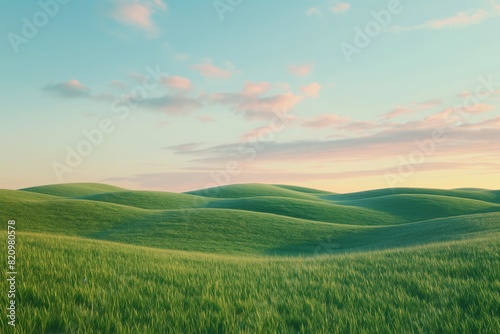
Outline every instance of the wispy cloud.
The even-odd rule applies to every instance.
[[[349,10],[351,6],[349,3],[341,2],[340,2],[331,7],[331,11],[336,14],[343,13]]]
[[[110,86],[111,86],[118,89],[125,89],[127,86],[128,85],[123,82],[118,80],[112,80],[110,84]]]
[[[451,29],[467,27],[468,26],[478,24],[490,18],[500,15],[500,4],[498,4],[494,1],[490,1],[490,9],[479,9],[466,11],[462,11],[452,16],[440,19],[430,20],[418,25],[410,26],[404,26],[396,25],[389,28],[388,31],[401,32],[413,30],[430,29],[430,30]]]
[[[315,65],[308,63],[310,64],[293,64],[288,67],[289,71],[293,74],[299,76],[306,76],[310,74],[314,66]]]
[[[261,167],[257,169],[250,166],[245,166],[244,172],[231,176],[231,183],[258,183],[281,184],[291,184],[316,180],[335,181],[335,180],[356,179],[371,177],[378,177],[383,178],[387,171],[387,168],[362,168],[344,171],[322,172],[315,171],[311,172],[303,172],[286,169],[265,169]],[[115,177],[104,179],[103,182],[109,182],[128,185],[132,184],[137,187],[147,189],[153,189],[173,191],[191,191],[195,189],[199,189],[214,185],[213,180],[210,176],[211,172],[216,173],[221,171],[216,167],[204,166],[206,167],[189,168],[185,168],[184,171],[177,171],[165,173],[147,173],[139,174],[123,177]],[[481,170],[479,171],[492,170],[497,171],[500,166],[499,164],[474,161],[466,163],[465,162],[449,161],[451,162],[430,162],[419,164],[419,171],[424,172],[450,170]]]
[[[193,87],[192,83],[190,79],[179,76],[168,76],[170,77],[166,77],[162,78],[162,83],[167,87],[170,89],[178,91],[190,91]]]
[[[444,102],[440,99],[433,99],[417,103],[413,103],[414,107],[419,110],[426,110],[437,106],[442,104]]]
[[[269,83],[248,83],[248,81],[240,92],[232,93],[220,93],[213,95],[212,100],[217,103],[228,105],[238,112],[243,113],[247,119],[267,119],[273,116],[275,112],[280,111],[285,113],[289,111],[299,103],[304,98],[289,92],[285,92],[274,94],[269,94],[267,93],[270,88]]]
[[[261,164],[273,161],[279,156],[279,162],[290,162],[313,161],[326,156],[335,157],[335,162],[364,161],[373,161],[408,154],[416,149],[416,142],[428,140],[431,136],[435,127],[428,127],[420,129],[401,127],[395,124],[392,128],[369,135],[360,137],[330,140],[316,140],[281,142],[268,142],[265,150],[259,153],[258,160]],[[488,155],[496,153],[498,149],[497,139],[500,134],[497,118],[487,122],[483,122],[480,129],[475,125],[467,125],[450,128],[446,131],[446,140],[439,143],[439,159],[458,158],[470,155],[471,153]],[[193,162],[212,164],[220,163],[241,155],[239,143],[235,143],[182,153],[190,155],[194,158]]]
[[[320,10],[316,7],[311,7],[307,9],[306,14],[308,16],[316,16],[321,17],[322,14]]]
[[[267,92],[271,89],[272,85],[268,82],[256,82],[258,83],[252,82],[246,82],[244,87],[241,93],[244,95],[253,96],[257,96],[263,94]]]
[[[350,119],[346,117],[342,117],[334,114],[323,114],[325,115],[320,115],[308,120],[302,121],[302,126],[309,128],[319,129],[320,128],[332,127],[349,124]]]
[[[195,149],[197,149],[206,144],[202,142],[192,142],[190,143],[181,144],[177,145],[173,145],[165,147],[164,149],[169,150],[176,152],[182,152],[191,151]]]
[[[225,69],[221,67],[218,67],[213,64],[212,60],[208,60],[203,63],[192,65],[191,68],[192,69],[196,71],[202,76],[208,78],[228,78],[232,76],[235,72],[233,69]]]
[[[426,110],[430,109],[442,104],[442,100],[438,99],[433,99],[431,100],[427,100],[423,102],[411,103],[410,106],[404,106],[398,105],[391,111],[387,113],[380,115],[381,120],[391,120],[403,116],[413,114],[419,111]]]
[[[315,82],[311,83],[311,84],[304,86],[301,87],[301,92],[307,97],[313,98],[317,98],[319,95],[319,91],[320,91],[322,87],[319,83]]]
[[[160,97],[152,97],[141,100],[141,106],[145,107],[145,108],[164,112],[170,114],[180,115],[183,114],[188,114],[197,109],[201,108],[205,103],[205,98],[202,96],[191,97],[183,94],[179,94],[171,95],[167,94]]]
[[[416,109],[410,108],[403,106],[396,106],[396,108],[389,112],[385,114],[381,115],[382,120],[389,120],[400,117],[401,116],[411,114],[416,112]]]
[[[161,0],[114,0],[115,6],[111,16],[117,21],[123,24],[132,26],[148,32],[150,34],[157,34],[159,30],[153,19],[153,15],[158,11],[166,11],[167,5]]]
[[[51,93],[59,97],[66,98],[90,98],[90,89],[86,86],[79,82],[78,80],[73,79],[66,82],[54,84],[49,84],[44,87],[44,91]]]
[[[246,141],[257,140],[259,136],[268,131],[272,131],[269,126],[265,126],[261,127],[258,127],[251,130],[243,134],[241,139],[245,142]]]

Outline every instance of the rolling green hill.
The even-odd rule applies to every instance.
[[[323,198],[338,201],[346,201],[372,198],[376,197],[392,195],[433,195],[446,196],[458,198],[465,198],[478,200],[500,204],[500,191],[480,189],[461,189],[449,190],[435,189],[413,188],[392,188],[388,189],[380,189],[360,192],[347,194],[332,194],[323,196]]]
[[[356,207],[336,204],[318,200],[308,200],[270,196],[215,200],[207,203],[205,207],[214,208],[221,208],[270,213],[290,217],[319,221],[351,225],[383,225],[396,224],[402,221],[399,217],[379,211],[362,207]]]
[[[500,205],[488,202],[458,197],[444,196],[439,195],[415,194],[410,195],[402,194],[397,195],[389,195],[341,202],[342,204],[371,209],[395,215],[408,222],[425,220],[429,219],[456,216],[477,213],[497,212],[500,211]]]
[[[500,329],[500,300],[498,296],[500,269],[500,192],[470,189],[451,190],[413,189],[378,190],[351,194],[338,194],[287,185],[235,185],[183,193],[135,191],[99,184],[60,184],[16,190],[0,190],[0,216],[4,220],[15,219],[19,277],[18,286],[18,333],[183,333],[343,333],[347,332],[414,333],[498,333]],[[6,317],[0,317],[1,333],[7,332]],[[6,294],[0,294],[2,305],[7,303]],[[1,260],[6,263],[6,253],[2,251]],[[5,241],[6,232],[0,231]]]
[[[301,188],[298,191],[296,187],[291,187],[292,189],[282,186],[262,184],[237,184],[235,185],[231,185],[212,188],[188,192],[188,194],[214,198],[243,198],[248,197],[271,196],[283,197],[301,199],[317,199],[317,195],[322,194],[321,192],[315,193],[310,191],[303,191],[307,188]]]
[[[21,191],[0,190],[0,204],[4,215],[17,218],[19,228],[24,231],[75,236],[169,249],[229,254],[314,254],[321,243],[330,243],[336,246],[328,250],[333,253],[364,249],[382,249],[440,241],[455,240],[474,232],[497,231],[500,205],[494,203],[460,197],[453,197],[454,191],[440,195],[412,194],[365,196],[367,198],[337,201],[324,197],[324,192],[303,188],[253,184],[221,187],[215,197],[198,196],[196,191],[186,194],[140,191],[128,191],[99,184],[64,184],[25,189]],[[232,194],[235,198],[226,198]]]
[[[209,200],[203,197],[185,194],[170,193],[162,192],[140,191],[116,191],[114,192],[94,194],[76,197],[78,199],[112,203],[147,209],[152,209],[165,210],[172,209],[191,208],[206,204]]]
[[[23,191],[32,192],[51,195],[65,197],[75,197],[108,192],[117,191],[121,191],[125,189],[117,187],[103,184],[89,183],[76,183],[74,184],[63,184],[49,185],[33,187],[22,189]]]

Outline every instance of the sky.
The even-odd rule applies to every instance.
[[[403,0],[377,1],[293,0],[285,1],[243,0],[170,1],[164,0],[50,0],[32,1],[23,0],[1,4],[0,101],[0,188],[16,189],[45,184],[80,182],[100,182],[133,189],[184,191],[238,183],[288,184],[339,192],[349,192],[389,187],[474,188],[500,189],[500,1],[486,0],[458,1]]]

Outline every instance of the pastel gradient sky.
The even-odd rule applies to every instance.
[[[251,0],[227,1],[106,0],[102,1],[58,0],[22,1],[2,3],[0,30],[2,36],[0,98],[0,188],[16,188],[63,182],[100,182],[136,189],[184,191],[232,183],[272,183],[296,185],[341,192],[390,187],[420,187],[445,188],[479,187],[500,189],[500,1],[480,0],[433,1],[429,0],[353,1],[300,0],[278,1]]]

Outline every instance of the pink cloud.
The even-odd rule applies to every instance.
[[[271,88],[271,84],[267,82],[261,82],[257,83],[247,82],[242,92],[242,94],[253,96],[261,95],[262,94],[266,92]]]
[[[477,130],[491,128],[500,128],[500,117],[495,117],[497,118],[491,118],[475,124],[469,124],[465,126],[465,128],[470,129]]]
[[[461,113],[472,114],[479,114],[487,111],[494,110],[496,107],[492,105],[484,104],[477,104],[470,107],[448,108],[442,111],[432,115],[428,116],[425,120],[426,121],[445,120],[449,118],[453,115],[459,116]]]
[[[73,80],[69,80],[66,84],[69,88],[70,87],[74,89],[81,90],[85,90],[89,89],[77,80],[75,79],[71,79]]]
[[[338,126],[345,125],[349,123],[349,118],[343,117],[333,114],[323,114],[325,115],[320,115],[313,118],[305,121],[301,124],[305,127],[319,129],[319,128],[332,127]]]
[[[306,76],[310,74],[313,68],[313,64],[304,64],[298,65],[294,64],[289,66],[289,71],[293,74],[299,76]]]
[[[484,121],[481,123],[479,123],[483,126],[491,127],[495,127],[500,128],[500,117],[496,117],[496,118],[489,119]]]
[[[344,124],[346,125],[341,125],[337,127],[338,130],[342,130],[351,132],[356,133],[360,133],[366,131],[373,130],[378,128],[379,129],[384,126],[382,126],[376,122],[358,121],[354,121]]]
[[[473,95],[468,91],[464,91],[458,94],[457,95],[458,98],[460,98],[464,99]]]
[[[199,64],[192,65],[191,68],[192,69],[200,73],[203,77],[212,78],[226,78],[230,77],[234,74],[232,70],[224,69],[213,65],[211,61],[207,61],[207,62]]]
[[[487,11],[483,9],[479,9],[472,12],[460,12],[453,16],[447,18],[432,20],[423,23],[418,25],[406,27],[400,26],[394,26],[389,29],[396,32],[413,30],[422,29],[448,29],[465,27],[471,25],[477,24],[487,19],[498,15],[498,11],[494,9],[497,12],[491,14]]]
[[[120,0],[116,1],[117,5],[112,15],[114,19],[124,24],[130,25],[152,32],[157,30],[156,26],[152,19],[152,17],[156,9],[164,10],[168,9],[166,5],[162,0],[146,1],[136,1],[132,2],[130,1]]]
[[[162,78],[162,80],[163,84],[169,88],[179,91],[188,91],[192,89],[192,85],[191,80],[188,79],[183,77],[177,76],[174,76],[170,77],[166,77]]]
[[[434,99],[421,102],[415,102],[411,104],[411,107],[401,106],[397,106],[391,111],[385,114],[381,115],[382,120],[390,120],[402,116],[412,114],[418,111],[427,110],[439,105],[442,104],[442,100],[438,99]]]
[[[476,104],[470,107],[466,107],[462,108],[463,111],[472,114],[476,114],[488,111],[493,110],[496,108],[495,106],[482,103],[478,104]]]
[[[286,92],[279,94],[269,95],[265,95],[272,86],[268,83],[264,82],[258,83],[251,83],[247,82],[244,87],[240,92],[232,93],[221,93],[215,94],[212,98],[213,102],[227,104],[239,112],[243,112],[248,119],[267,119],[272,116],[277,112],[288,112],[298,104],[303,98],[290,92]]]
[[[319,96],[319,92],[322,87],[321,85],[315,82],[308,85],[300,87],[302,92],[306,97],[316,98]]]
[[[51,93],[63,98],[86,97],[90,97],[90,89],[77,80],[76,79],[72,79],[66,82],[55,84],[50,84],[45,87],[44,90]]]
[[[249,141],[255,139],[259,139],[259,136],[265,136],[265,132],[266,133],[270,131],[272,132],[271,128],[268,126],[264,126],[266,127],[260,127],[253,129],[242,135],[242,141]]]
[[[338,13],[342,13],[345,12],[350,9],[351,5],[348,3],[341,2],[331,7],[331,11],[338,14]]]
[[[401,116],[404,115],[412,114],[412,113],[416,112],[416,110],[412,108],[410,108],[403,106],[397,106],[395,109],[390,112],[387,113],[382,115],[382,119],[384,120],[388,120],[396,118]]]
[[[423,102],[417,103],[415,105],[417,109],[422,110],[426,110],[434,107],[439,105],[443,103],[444,102],[440,99],[431,99],[433,100],[428,100]]]
[[[437,29],[450,28],[457,27],[461,27],[473,24],[476,24],[484,20],[488,16],[486,10],[481,9],[471,13],[461,12],[456,15],[455,16],[443,19],[430,21],[425,24],[428,28]]]
[[[242,100],[238,105],[238,109],[246,111],[249,118],[257,119],[264,115],[261,113],[271,114],[275,111],[282,111],[287,112],[298,104],[302,99],[302,97],[293,94],[289,92],[287,93],[274,95],[272,96],[256,98],[255,97],[247,100]]]

